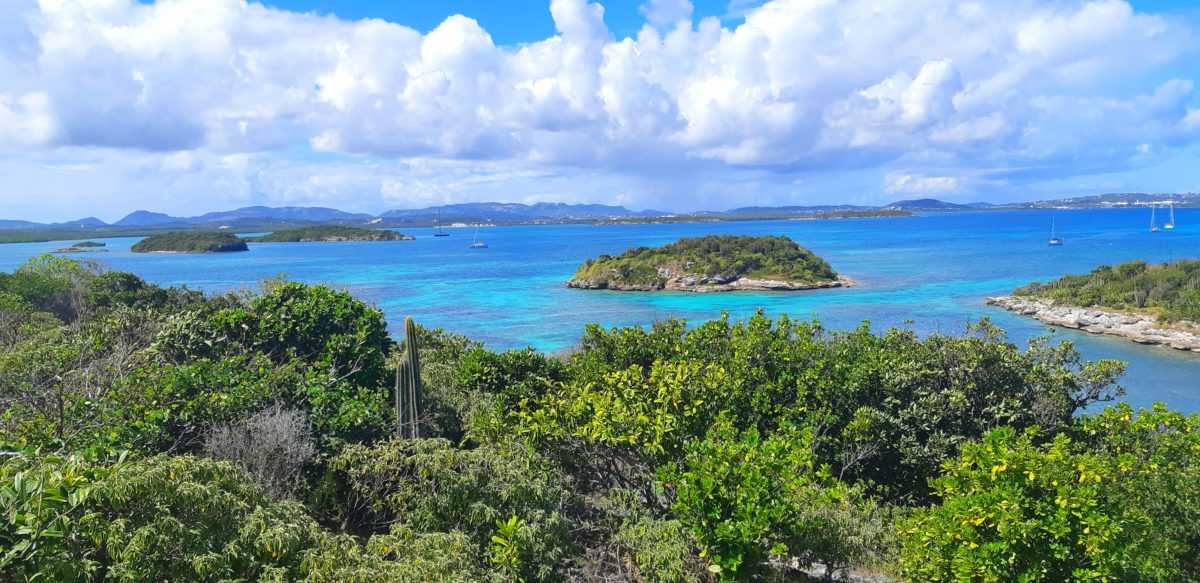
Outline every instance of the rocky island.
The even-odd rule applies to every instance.
[[[826,261],[785,236],[706,236],[698,238],[683,238],[674,243],[655,248],[643,247],[629,250],[618,256],[603,255],[582,264],[566,286],[581,289],[603,289],[625,291],[655,291],[662,290],[699,292],[748,290],[761,291],[791,291],[850,286],[850,280],[838,275]]]
[[[391,230],[329,225],[278,230],[263,236],[246,238],[245,241],[270,243],[275,242],[334,242],[357,241],[387,241],[412,240],[413,237]]]
[[[68,247],[62,248],[55,250],[55,253],[70,253],[93,252],[102,252],[107,251],[105,242],[83,241],[74,244]]]
[[[131,251],[137,253],[213,253],[247,251],[248,247],[245,241],[232,233],[216,231],[190,231],[188,232],[174,232],[150,236],[140,241],[131,247]]]
[[[1102,266],[1083,276],[1069,275],[1045,284],[1035,282],[1014,291],[1012,296],[988,297],[987,303],[1056,326],[1121,337],[1140,343],[1166,346],[1187,351],[1200,352],[1200,261],[1183,260],[1152,266],[1143,261],[1129,262],[1112,267]]]

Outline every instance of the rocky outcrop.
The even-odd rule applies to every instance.
[[[1169,326],[1159,323],[1152,316],[1062,305],[1057,305],[1052,300],[1010,296],[988,297],[987,304],[997,306],[1022,315],[1030,316],[1050,325],[1121,337],[1143,344],[1161,345],[1187,351],[1200,352],[1200,324],[1184,322]]]
[[[651,283],[627,283],[619,281],[620,276],[614,272],[612,278],[601,278],[573,279],[567,282],[568,287],[583,289],[604,289],[620,291],[679,291],[702,292],[744,291],[796,291],[853,286],[853,281],[840,275],[836,280],[819,282],[797,282],[739,277],[724,277],[690,273],[680,273],[664,268],[658,268],[658,281]]]

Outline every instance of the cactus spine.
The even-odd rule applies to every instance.
[[[398,434],[403,438],[412,439],[420,437],[420,422],[423,412],[423,389],[421,379],[415,324],[412,317],[406,317],[405,325],[404,351],[398,358],[395,388],[395,403]]]

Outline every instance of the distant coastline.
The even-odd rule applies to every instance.
[[[0,243],[26,243],[90,238],[143,237],[175,231],[225,231],[245,233],[271,232],[288,229],[334,226],[377,229],[444,227],[461,225],[490,226],[589,224],[604,225],[790,220],[813,220],[910,217],[917,213],[1037,210],[1115,209],[1173,205],[1177,208],[1200,208],[1200,193],[1153,194],[1119,193],[1016,203],[954,203],[933,199],[902,200],[879,206],[835,205],[744,207],[721,211],[702,211],[675,213],[655,210],[634,211],[620,206],[550,203],[462,203],[417,209],[391,210],[379,214],[353,213],[322,207],[248,207],[190,217],[177,217],[149,211],[136,211],[110,224],[93,217],[60,223],[47,224],[20,220],[0,219]]]

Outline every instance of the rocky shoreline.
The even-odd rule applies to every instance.
[[[682,291],[703,293],[708,292],[753,291],[796,291],[848,287],[854,285],[853,281],[842,276],[832,281],[809,283],[739,277],[723,278],[698,274],[680,274],[659,268],[660,283],[648,284],[627,284],[605,279],[572,279],[566,283],[567,287],[579,289],[604,289],[616,291]]]
[[[1029,316],[1050,325],[1121,337],[1142,344],[1159,345],[1192,352],[1200,352],[1200,325],[1192,325],[1196,331],[1192,331],[1162,326],[1151,316],[1072,306],[1056,305],[1052,300],[1009,296],[987,297],[986,304],[1000,307],[1017,314]]]

